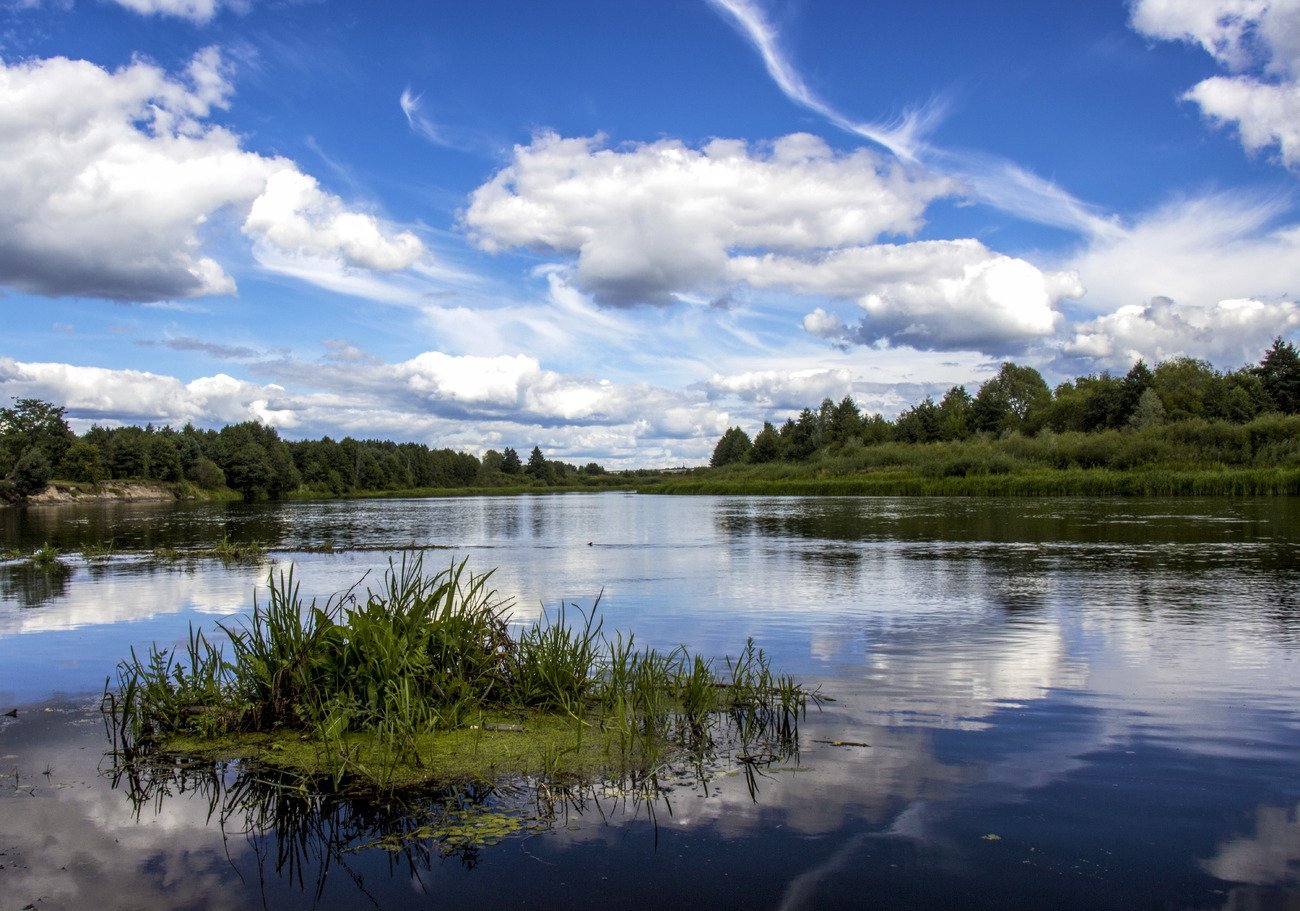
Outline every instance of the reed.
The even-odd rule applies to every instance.
[[[766,655],[750,641],[735,659],[726,659],[727,679],[720,678],[711,662],[680,647],[667,652],[635,647],[633,635],[605,635],[597,598],[589,610],[567,603],[512,636],[508,609],[489,586],[491,574],[471,574],[463,561],[432,575],[424,573],[422,555],[408,554],[390,565],[378,587],[359,596],[361,582],[321,603],[304,603],[292,569],[270,576],[266,600],[255,598],[251,615],[217,628],[228,640],[229,656],[202,631],[191,628],[186,647],[178,652],[153,645],[143,657],[134,651],[118,665],[116,687],[105,686],[105,712],[118,754],[128,760],[185,744],[254,745],[265,762],[328,774],[337,788],[346,778],[382,788],[438,776],[447,764],[466,770],[465,752],[482,757],[480,775],[506,767],[546,769],[564,761],[590,765],[595,751],[624,771],[651,775],[672,749],[701,751],[733,732],[749,754],[759,742],[767,752],[793,749],[799,717],[818,696],[790,678],[772,674]],[[538,738],[532,759],[504,745],[513,736],[520,744]],[[453,742],[461,754],[443,752]]]
[[[1168,496],[1291,496],[1300,494],[1300,468],[1218,469],[1163,469],[1121,470],[1076,468],[1072,469],[1030,469],[999,473],[934,476],[903,470],[886,470],[840,476],[766,477],[751,476],[690,479],[667,482],[653,487],[655,493],[701,495],[860,496],[971,496],[994,497],[1089,496],[1155,497]]]
[[[258,562],[265,558],[267,551],[265,546],[257,542],[232,542],[227,535],[223,534],[222,541],[210,548],[197,552],[195,556],[203,556],[216,558],[228,563],[233,562]]]
[[[60,549],[46,542],[40,547],[33,551],[28,558],[28,563],[34,566],[44,568],[53,568],[59,566],[61,553]]]
[[[88,543],[82,546],[81,553],[84,560],[94,563],[110,561],[116,554],[113,539],[106,542]]]

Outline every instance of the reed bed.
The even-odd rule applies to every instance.
[[[1103,469],[1028,470],[1005,473],[939,477],[924,476],[908,471],[882,471],[832,477],[751,477],[684,479],[656,485],[652,492],[665,494],[898,496],[982,496],[995,497],[1094,496],[1155,497],[1172,496],[1300,496],[1300,469],[1271,468],[1267,469],[1206,469],[1188,470],[1162,469],[1123,471]]]
[[[117,757],[128,762],[179,750],[254,753],[271,764],[372,787],[504,772],[556,774],[568,769],[652,770],[688,754],[699,762],[722,741],[744,762],[770,762],[790,754],[796,742],[799,719],[819,696],[788,677],[773,673],[767,655],[751,641],[722,668],[682,647],[666,652],[635,646],[633,635],[605,635],[597,601],[588,611],[570,603],[513,633],[508,607],[490,587],[491,573],[473,574],[463,561],[428,575],[419,554],[391,562],[378,587],[359,594],[360,583],[324,602],[304,603],[292,569],[270,577],[266,601],[255,599],[251,615],[220,627],[229,648],[192,627],[183,649],[150,648],[119,663],[115,687],[106,681],[105,710]]]

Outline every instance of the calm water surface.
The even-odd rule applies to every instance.
[[[58,546],[70,571],[52,574],[15,562],[0,565],[0,710],[20,708],[0,729],[0,908],[123,907],[612,907],[697,905],[713,908],[1002,908],[1300,909],[1300,509],[1293,500],[1010,500],[671,498],[608,494],[587,496],[272,504],[52,507],[0,511],[0,549]],[[306,594],[324,597],[384,568],[390,555],[416,544],[434,566],[467,556],[473,569],[497,568],[495,583],[523,623],[562,601],[601,602],[607,629],[635,630],[639,642],[724,656],[753,636],[777,664],[836,697],[806,720],[797,758],[751,782],[737,774],[683,786],[649,805],[608,788],[563,807],[551,826],[475,851],[396,854],[365,846],[377,808],[316,806],[267,821],[233,811],[221,794],[189,782],[138,806],[100,770],[106,740],[95,707],[106,676],[132,645],[181,642],[188,628],[247,611],[269,572],[293,566]],[[146,558],[141,551],[206,548],[223,539],[267,544],[268,558],[254,565]],[[81,547],[111,542],[120,555],[104,563],[80,559]]]

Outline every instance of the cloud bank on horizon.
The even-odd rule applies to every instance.
[[[385,436],[473,450],[541,444],[550,457],[628,465],[699,462],[731,423],[749,427],[845,393],[886,415],[959,382],[975,387],[1006,357],[1039,367],[1051,379],[1187,354],[1229,369],[1257,359],[1273,338],[1299,332],[1300,0],[1145,0],[1112,4],[1109,19],[1046,32],[1032,5],[1000,24],[999,38],[1024,51],[1018,72],[1007,72],[1005,47],[982,47],[959,22],[964,7],[934,0],[897,17],[870,18],[855,4],[831,0],[796,7],[754,0],[707,0],[672,11],[569,0],[562,9],[592,26],[583,34],[502,0],[452,14],[409,4],[407,25],[339,20],[330,7],[210,0],[81,1],[0,6],[0,220],[0,396],[36,396],[66,404],[75,423],[267,421],[291,436]],[[1069,78],[1097,85],[1095,97],[1070,93]],[[935,75],[959,47],[962,70]],[[1073,44],[1033,50],[1086,27]],[[881,44],[860,57],[846,39]],[[681,57],[663,60],[664,39],[673,38]],[[875,121],[851,110],[902,112]]]

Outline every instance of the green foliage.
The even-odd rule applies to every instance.
[[[213,448],[214,459],[225,475],[226,483],[248,500],[265,498],[281,499],[300,485],[301,477],[288,448],[274,428],[250,421],[225,427],[218,433]]]
[[[595,462],[582,467],[544,458],[537,447],[526,474],[515,449],[486,452],[483,461],[470,454],[411,443],[346,438],[285,442],[274,428],[250,421],[214,430],[155,428],[151,425],[110,428],[94,426],[79,439],[71,435],[61,417],[63,409],[35,400],[24,400],[12,409],[0,409],[7,417],[0,436],[0,496],[19,501],[31,487],[33,457],[24,463],[24,478],[19,483],[12,474],[17,462],[30,449],[29,438],[62,440],[62,444],[42,448],[56,478],[88,483],[134,479],[193,485],[219,495],[227,488],[249,500],[307,496],[371,495],[399,491],[407,495],[480,489],[489,491],[561,486],[603,488],[626,485],[625,479],[610,475]]]
[[[715,447],[710,462],[711,467],[718,467],[738,462],[744,461],[752,447],[752,442],[749,437],[740,427],[732,427],[725,432]]]
[[[781,458],[783,447],[783,443],[780,436],[774,426],[769,422],[765,422],[762,429],[755,437],[748,455],[748,461],[756,463],[772,462]]]
[[[39,447],[27,449],[17,461],[10,475],[9,479],[16,494],[20,497],[27,497],[43,491],[53,476],[53,469],[43,449]]]
[[[56,469],[56,475],[69,480],[90,483],[97,483],[107,478],[108,474],[99,446],[79,439],[68,448]]]
[[[148,442],[149,477],[153,479],[172,482],[181,480],[184,474],[180,455],[170,433],[160,433],[154,435]]]
[[[112,477],[119,479],[140,478],[147,478],[148,454],[148,447],[144,429],[136,427],[122,427],[112,434],[107,456]]]
[[[217,464],[205,456],[200,456],[192,462],[190,466],[185,469],[185,477],[202,488],[212,490],[225,486],[226,482],[225,474]]]
[[[938,438],[942,440],[960,440],[968,438],[972,433],[971,423],[973,415],[973,399],[963,386],[952,386],[939,403]]]
[[[1007,474],[990,474],[961,477],[932,477],[901,471],[830,477],[750,478],[712,478],[672,481],[655,487],[655,493],[701,495],[844,496],[959,496],[1030,497],[1080,496],[1101,497],[1262,496],[1300,496],[1300,468],[1283,469],[1227,469],[1116,471],[1102,469],[1028,470]]]
[[[230,640],[231,659],[192,628],[185,656],[153,646],[143,659],[134,651],[118,667],[118,685],[104,694],[118,755],[128,759],[149,754],[176,737],[214,738],[292,730],[310,743],[309,750],[338,776],[355,775],[372,783],[393,782],[397,765],[437,775],[426,763],[437,751],[429,739],[434,733],[479,728],[486,714],[535,718],[538,710],[571,718],[581,741],[583,729],[598,731],[605,751],[623,761],[650,757],[670,743],[712,744],[711,727],[729,717],[746,749],[793,741],[798,718],[816,694],[770,671],[766,656],[750,642],[734,662],[728,661],[730,682],[718,680],[710,663],[679,648],[668,653],[634,648],[632,636],[607,639],[597,618],[598,602],[588,612],[570,604],[511,637],[506,609],[488,586],[491,573],[475,576],[461,563],[428,577],[419,557],[390,565],[381,585],[362,599],[353,588],[319,605],[303,605],[292,571],[270,579],[268,601],[255,601],[252,615],[236,625],[220,625]],[[371,746],[363,751],[355,736],[371,734]]]
[[[1051,391],[1039,372],[1033,368],[1004,362],[995,376],[982,385],[971,405],[971,421],[975,429],[996,434],[1031,428],[1029,422],[1035,412],[1045,412],[1051,401]]]
[[[836,406],[825,400],[816,412],[806,408],[777,431],[766,421],[746,459],[711,465],[727,483],[702,485],[712,490],[740,490],[751,480],[762,486],[777,481],[835,478],[861,473],[898,472],[894,481],[864,480],[860,489],[884,492],[935,488],[917,479],[994,477],[1050,469],[1056,471],[1103,469],[1118,472],[1158,469],[1182,472],[1232,467],[1246,469],[1293,466],[1300,446],[1300,426],[1278,421],[1268,414],[1290,408],[1289,389],[1300,389],[1300,358],[1293,345],[1278,338],[1258,366],[1221,373],[1205,362],[1184,357],[1162,362],[1152,369],[1139,359],[1122,378],[1105,373],[1078,377],[1049,390],[1038,371],[1008,362],[972,396],[962,386],[952,386],[937,405],[931,397],[901,412],[892,424],[879,415],[863,416],[849,397]],[[697,482],[673,479],[662,490],[692,488]],[[946,482],[943,490],[967,489]]]
[[[862,430],[862,417],[856,403],[851,396],[846,395],[834,409],[825,431],[830,443],[843,443],[859,437]]]
[[[895,438],[905,443],[930,443],[940,439],[941,417],[940,411],[931,398],[929,396],[919,404],[901,414],[895,424]]]
[[[547,462],[539,447],[535,446],[530,454],[525,470],[529,475],[536,479],[541,480],[545,479],[546,475]]]
[[[50,462],[57,463],[71,444],[74,438],[64,418],[65,409],[37,399],[17,399],[11,408],[0,408],[0,439],[11,453],[15,462],[31,449],[41,449]]]
[[[1147,387],[1142,393],[1132,414],[1129,418],[1129,425],[1136,429],[1142,429],[1159,425],[1165,422],[1166,412],[1162,402],[1155,390]]]
[[[1300,414],[1300,357],[1293,344],[1277,337],[1254,371],[1260,380],[1273,408],[1285,414]]]
[[[503,473],[510,475],[517,475],[522,469],[522,464],[519,455],[515,449],[508,447],[503,452],[501,468]]]
[[[787,421],[780,431],[780,435],[783,441],[783,457],[789,461],[801,461],[809,458],[823,443],[821,427],[817,414],[805,407],[796,420]]]
[[[486,480],[491,478],[497,474],[504,474],[503,468],[504,460],[503,454],[493,449],[489,449],[482,455],[479,476],[480,481]]]

